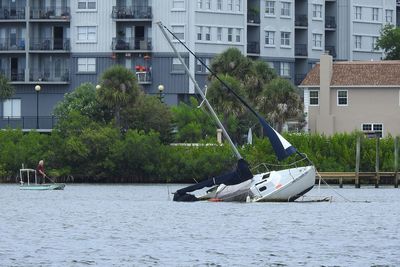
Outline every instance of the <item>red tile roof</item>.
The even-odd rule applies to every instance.
[[[400,86],[400,60],[394,60],[392,61],[358,61],[336,62],[333,63],[333,72],[331,82],[331,86],[358,86],[362,85],[389,86],[397,85]],[[307,75],[301,84],[301,86],[320,86],[320,67],[318,63]]]

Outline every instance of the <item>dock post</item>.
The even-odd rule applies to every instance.
[[[375,169],[376,175],[375,173],[376,179],[375,188],[378,188],[379,186],[380,177],[379,170],[379,159],[380,141],[380,137],[376,131],[376,158]]]
[[[360,188],[359,172],[360,164],[360,147],[361,139],[360,135],[357,136],[356,147],[356,159],[355,176],[355,188]]]
[[[343,188],[343,177],[340,177],[339,180],[339,188]]]
[[[398,168],[398,155],[399,141],[399,137],[397,136],[394,141],[394,175],[394,187],[397,188],[398,188],[399,177]]]

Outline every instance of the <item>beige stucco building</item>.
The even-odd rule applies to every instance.
[[[359,61],[333,62],[331,56],[325,54],[320,57],[320,63],[315,65],[300,85],[304,90],[304,102],[307,124],[306,129],[312,133],[318,132],[330,135],[337,132],[351,132],[357,130],[368,133],[377,132],[382,136],[393,135],[400,135],[400,61]]]

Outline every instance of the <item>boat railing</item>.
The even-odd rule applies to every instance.
[[[281,164],[263,163],[259,164],[252,168],[250,169],[253,171],[255,171],[262,172],[260,169],[262,166],[264,170],[263,172],[270,172],[272,169],[277,170],[275,169],[280,169],[295,168],[299,167],[300,163],[308,162],[309,161],[306,155],[304,155],[304,158],[302,158],[294,162],[287,164]]]
[[[33,172],[34,184],[37,184],[37,177],[36,170],[32,169],[23,168],[25,169],[20,169],[20,183],[22,186],[25,182],[24,181],[24,173],[25,175],[27,180],[27,184],[30,185],[31,172],[32,174]]]

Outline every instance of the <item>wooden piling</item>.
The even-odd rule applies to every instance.
[[[360,188],[359,172],[360,164],[360,147],[361,139],[360,135],[357,136],[356,147],[356,159],[355,176],[355,188]]]
[[[339,187],[342,188],[343,188],[343,177],[340,177],[339,180]]]
[[[398,188],[399,179],[398,164],[398,155],[399,141],[399,137],[397,136],[394,141],[394,173],[394,187],[397,188]]]
[[[379,186],[380,177],[379,170],[379,159],[380,141],[380,137],[377,132],[376,135],[376,154],[375,171],[376,175],[375,176],[376,179],[375,188],[378,188]]]

